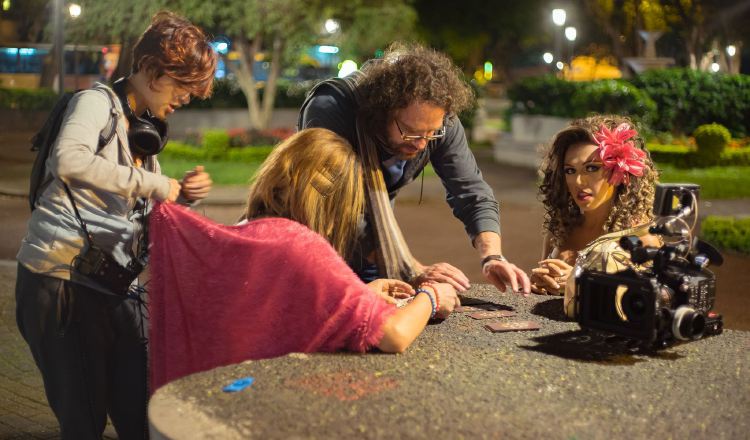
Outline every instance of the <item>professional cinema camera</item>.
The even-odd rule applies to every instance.
[[[603,331],[629,339],[633,345],[645,349],[663,348],[677,341],[687,341],[722,332],[723,325],[721,316],[712,311],[715,298],[715,275],[706,267],[711,263],[719,267],[723,261],[722,256],[713,246],[692,236],[697,215],[699,186],[694,184],[662,184],[657,186],[654,204],[655,222],[649,229],[649,233],[661,236],[666,244],[658,248],[644,246],[636,236],[625,236],[620,239],[620,246],[629,253],[634,267],[615,273],[607,273],[590,270],[578,270],[576,275],[577,319],[582,328]],[[692,217],[692,227],[688,222]]]

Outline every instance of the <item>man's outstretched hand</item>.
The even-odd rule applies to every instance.
[[[526,273],[516,266],[508,261],[489,260],[482,268],[482,272],[486,279],[496,287],[499,291],[506,291],[509,285],[513,292],[522,293],[527,296],[531,290],[531,286],[530,281]]]

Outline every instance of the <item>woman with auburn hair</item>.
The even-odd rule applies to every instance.
[[[455,289],[447,283],[425,283],[415,290],[402,281],[383,279],[365,285],[341,258],[350,255],[364,207],[364,190],[361,164],[349,142],[327,129],[313,128],[300,131],[276,147],[259,170],[251,187],[244,219],[236,226],[219,225],[181,207],[163,204],[155,209],[151,219],[152,255],[151,310],[152,314],[151,359],[152,390],[172,380],[191,373],[245,360],[274,357],[293,352],[327,352],[345,349],[361,352],[374,348],[387,352],[402,352],[414,341],[432,317],[446,317],[459,303]],[[406,306],[397,309],[394,297],[413,298]]]
[[[618,238],[624,235],[639,235],[647,245],[658,245],[658,240],[648,234],[648,226],[652,218],[652,207],[656,182],[658,177],[643,140],[632,121],[625,117],[613,115],[597,115],[575,121],[556,135],[540,169],[543,180],[538,190],[546,211],[544,225],[545,233],[542,257],[539,267],[532,270],[532,292],[539,294],[566,295],[565,308],[569,316],[573,316],[571,273],[574,265],[587,265],[585,260],[594,254],[615,256]],[[623,269],[627,261],[618,257],[607,261]],[[615,270],[614,267],[595,267],[601,270]]]
[[[167,140],[166,117],[193,97],[206,98],[209,94],[218,59],[204,33],[190,22],[168,11],[157,14],[136,44],[131,74],[110,87],[102,84],[75,94],[68,103],[47,162],[48,174],[38,189],[27,232],[17,256],[19,264],[16,288],[17,324],[32,353],[43,378],[47,399],[60,425],[62,439],[101,439],[109,415],[120,439],[147,438],[147,386],[146,317],[138,277],[148,257],[143,225],[151,202],[190,202],[205,198],[213,182],[200,166],[187,173],[181,182],[161,174],[157,157]]]

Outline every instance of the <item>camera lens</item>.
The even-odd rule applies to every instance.
[[[682,340],[693,340],[701,338],[705,330],[706,322],[703,314],[688,306],[680,306],[675,311],[672,326],[672,332],[675,338]]]
[[[644,319],[648,309],[647,298],[642,292],[632,290],[628,290],[622,297],[621,302],[622,306],[622,310],[628,321],[640,321]]]

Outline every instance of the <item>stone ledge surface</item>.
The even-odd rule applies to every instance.
[[[654,355],[633,354],[620,345],[606,342],[601,337],[580,330],[576,323],[563,320],[561,298],[502,295],[489,285],[475,285],[466,296],[493,301],[493,308],[513,309],[519,314],[512,319],[538,321],[542,328],[535,332],[491,333],[483,328],[488,320],[473,320],[465,313],[455,313],[443,322],[430,325],[405,354],[294,354],[283,357],[226,366],[179,379],[156,391],[149,408],[153,438],[460,438],[744,438],[750,427],[746,409],[750,408],[750,383],[748,375],[750,332],[734,331],[669,348]],[[247,375],[255,378],[253,385],[239,393],[223,393],[221,387]]]

